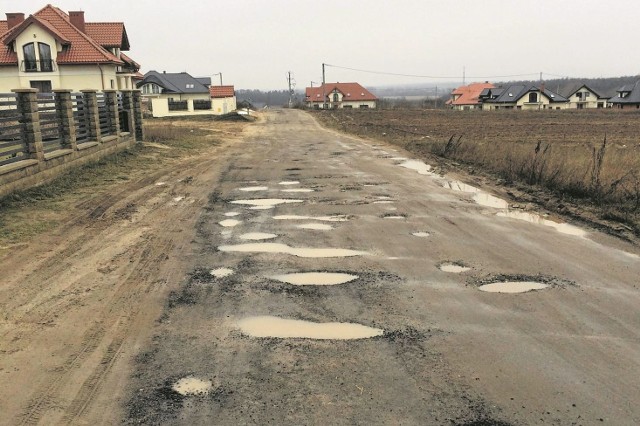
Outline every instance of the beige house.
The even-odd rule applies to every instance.
[[[576,109],[582,109],[605,108],[609,99],[602,96],[594,90],[585,85],[581,85],[578,89],[571,91],[570,95],[567,97],[569,101],[569,108]]]
[[[26,19],[24,13],[6,13],[7,19],[0,22],[0,93],[6,93],[13,89],[26,88],[36,88],[43,92],[50,92],[56,89],[69,89],[75,91],[86,89],[102,90],[107,89],[115,89],[119,90],[136,88],[132,80],[140,67],[137,63],[122,53],[130,48],[126,30],[123,23],[95,23],[85,22],[84,12],[65,12],[51,5],[48,5]]]
[[[538,87],[534,85],[512,85],[506,87],[492,88],[484,89],[478,98],[482,101],[482,110],[489,110],[512,109],[521,110],[537,110],[564,109],[568,108],[569,104],[568,99],[543,87]]]
[[[378,98],[358,83],[326,83],[318,87],[306,87],[305,102],[308,108],[321,109],[325,108],[330,109],[347,108],[372,109],[376,108],[377,104]]]
[[[224,86],[213,86],[209,87],[212,105],[212,108],[216,114],[225,114],[237,109],[237,103],[234,86],[230,85],[226,85]]]

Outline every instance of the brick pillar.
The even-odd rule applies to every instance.
[[[58,89],[60,90],[54,90],[56,110],[59,132],[63,147],[76,150],[77,146],[76,137],[76,126],[73,111],[73,104],[71,96],[71,90]]]
[[[130,90],[122,90],[123,104],[123,108],[126,112],[127,110],[128,129],[131,135],[135,135],[135,124],[134,109],[134,105],[133,92]]]
[[[99,112],[96,94],[96,90],[82,90],[85,112],[85,116],[87,131],[87,136],[90,141],[94,141],[101,142],[101,138],[99,118]]]
[[[134,110],[134,115],[135,133],[136,141],[142,142],[144,139],[143,114],[142,109],[142,92],[139,90],[133,90]]]
[[[109,112],[110,122],[110,127],[109,132],[113,135],[119,135],[120,131],[120,124],[118,104],[117,91],[115,90],[103,90],[105,97],[105,102],[107,106]]]
[[[44,153],[37,100],[37,89],[15,89],[11,91],[17,94],[17,102],[18,110],[21,116],[20,121],[22,128],[22,139],[26,146],[27,154],[31,159],[35,159],[39,161],[44,161]]]

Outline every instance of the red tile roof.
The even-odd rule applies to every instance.
[[[476,105],[481,103],[478,98],[481,92],[485,89],[492,88],[496,88],[493,84],[486,82],[484,83],[473,83],[466,86],[461,86],[452,91],[452,96],[458,96],[455,100],[452,99],[446,102],[451,105]]]
[[[226,86],[210,86],[209,91],[212,98],[224,98],[231,97],[235,96],[234,85],[228,85]]]
[[[123,62],[90,37],[71,24],[69,16],[59,9],[50,5],[48,5],[27,19],[21,24],[8,31],[6,31],[0,35],[4,45],[0,47],[0,65],[12,65],[17,64],[17,56],[15,52],[11,52],[8,45],[23,29],[30,25],[39,25],[51,33],[64,44],[68,44],[57,56],[57,64],[103,64],[108,63],[121,65]]]
[[[139,64],[125,54],[121,52],[120,55],[120,59],[127,65],[131,68],[138,70],[140,69],[140,64]]]
[[[118,22],[102,22],[98,23],[85,23],[85,33],[99,44],[102,46],[111,48],[115,47],[120,48],[123,50],[129,50],[128,40],[126,34],[124,23]]]
[[[322,96],[323,92],[327,96],[336,89],[343,94],[343,101],[376,101],[379,99],[358,83],[353,82],[351,83],[325,83],[324,90],[322,85],[318,87],[306,87],[306,102],[322,102]]]

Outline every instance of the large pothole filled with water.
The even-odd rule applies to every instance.
[[[218,246],[219,250],[225,252],[264,253],[291,254],[298,257],[309,258],[349,257],[367,255],[367,252],[346,249],[334,248],[301,248],[291,247],[285,244],[275,243],[247,243],[249,244],[228,245]]]
[[[342,284],[352,281],[359,277],[356,275],[341,273],[317,272],[307,272],[305,273],[296,273],[273,276],[272,279],[289,284],[305,286],[309,285],[312,286],[326,286]]]
[[[465,272],[471,270],[471,268],[467,266],[460,262],[443,262],[438,265],[438,267],[441,271],[451,273],[460,273]]]
[[[179,380],[172,385],[172,389],[179,394],[184,396],[188,396],[193,395],[200,396],[208,394],[212,387],[212,382],[208,380],[203,380],[192,376],[188,376]]]
[[[506,293],[513,294],[530,292],[554,288],[564,288],[572,286],[576,286],[576,283],[558,278],[549,276],[541,275],[530,276],[526,275],[499,275],[478,280],[472,279],[474,285],[481,291],[493,293]]]
[[[478,289],[485,292],[500,293],[523,293],[532,291],[545,289],[550,286],[547,284],[530,281],[508,281],[504,282],[499,282],[482,285]]]
[[[269,209],[281,204],[285,204],[302,203],[304,200],[294,199],[246,199],[244,200],[235,200],[230,202],[233,204],[237,204],[251,206],[250,209]]]
[[[290,319],[286,319],[273,316],[257,316],[241,319],[237,324],[243,334],[251,337],[266,338],[302,338],[322,340],[350,340],[370,338],[380,336],[384,334],[384,330],[370,327],[354,323],[341,323],[337,322],[321,323]]]

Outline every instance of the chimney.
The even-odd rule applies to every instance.
[[[69,14],[71,24],[84,33],[85,31],[85,24],[84,11],[70,11]]]
[[[22,23],[25,19],[25,14],[23,13],[6,13],[8,28],[9,29],[11,29],[16,26]]]

